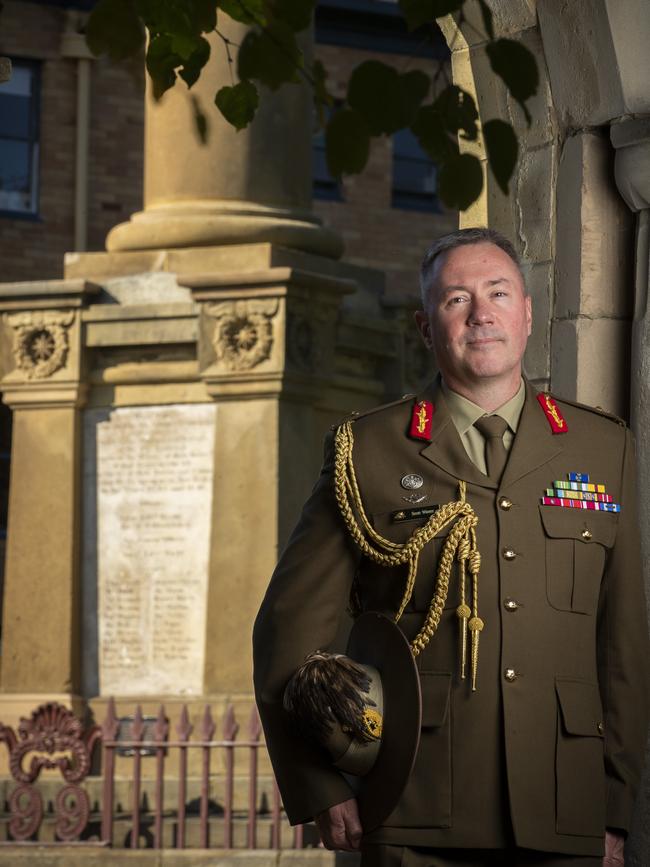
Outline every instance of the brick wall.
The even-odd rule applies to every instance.
[[[74,248],[74,206],[77,60],[61,57],[60,44],[66,20],[66,11],[41,4],[8,1],[0,13],[0,53],[17,59],[22,57],[41,61],[40,166],[39,214],[35,219],[22,219],[0,214],[0,260],[2,264],[2,280],[7,281],[62,277],[63,253]],[[102,249],[108,229],[142,207],[143,123],[143,75],[140,63],[117,66],[102,58],[91,63],[91,86],[89,168],[89,215],[88,235],[89,249]]]

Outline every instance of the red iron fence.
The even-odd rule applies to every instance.
[[[55,702],[41,705],[19,723],[18,732],[0,723],[0,741],[5,743],[9,756],[9,770],[14,783],[7,786],[4,813],[0,813],[0,845],[41,843],[166,848],[301,848],[318,843],[312,825],[289,828],[275,781],[270,770],[257,709],[253,708],[242,738],[233,705],[227,706],[219,731],[208,705],[197,726],[192,726],[187,705],[183,705],[177,724],[172,728],[162,705],[156,717],[144,717],[139,705],[132,717],[119,719],[112,698],[102,724],[85,727],[72,711]],[[260,776],[260,761],[267,770]]]

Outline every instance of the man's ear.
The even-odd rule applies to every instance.
[[[526,310],[527,332],[528,336],[530,336],[532,331],[532,298],[530,294],[527,294],[525,297]]]
[[[414,314],[415,323],[425,345],[428,350],[432,350],[433,346],[432,340],[430,320],[426,312],[422,310],[417,310]]]

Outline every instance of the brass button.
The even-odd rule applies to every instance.
[[[514,682],[517,678],[517,674],[515,670],[511,668],[505,670],[504,676],[507,682]]]
[[[516,600],[508,597],[504,601],[504,606],[506,610],[513,612],[517,610],[519,606]]]
[[[598,722],[597,727],[598,732],[601,736],[602,735],[604,734],[604,726],[603,722]]]
[[[581,537],[585,540],[589,540],[591,539],[593,534],[592,533],[588,528],[585,528],[581,533]]]
[[[498,504],[501,509],[507,511],[511,509],[513,504],[511,500],[507,497],[503,496],[499,498]]]
[[[509,548],[504,548],[502,552],[503,557],[507,560],[511,561],[515,559],[517,555],[513,549]]]

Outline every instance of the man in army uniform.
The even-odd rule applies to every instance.
[[[522,376],[522,360],[532,323],[531,304],[514,250],[506,239],[491,230],[468,229],[441,238],[428,251],[422,267],[423,310],[416,314],[417,327],[441,374],[422,394],[352,417],[328,439],[322,473],[274,573],[256,623],[254,639],[256,693],[272,759],[288,815],[294,823],[315,818],[327,848],[361,850],[364,864],[391,867],[442,867],[448,865],[534,865],[588,867],[621,865],[645,746],[648,648],[635,499],[634,444],[625,424],[604,412],[539,393]],[[420,744],[413,772],[393,812],[379,828],[362,830],[350,784],[319,750],[294,735],[281,705],[284,685],[308,653],[332,646],[350,597],[357,611],[378,611],[396,618],[417,656],[423,706]],[[466,520],[463,540],[456,534],[453,569],[443,567],[454,523],[440,518],[445,507],[454,520]]]

